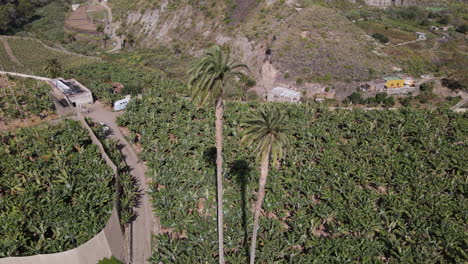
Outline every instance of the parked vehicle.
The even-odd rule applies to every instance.
[[[125,109],[130,100],[130,96],[127,96],[125,99],[119,100],[114,103],[114,111],[120,111]]]

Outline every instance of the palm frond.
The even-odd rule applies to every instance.
[[[271,145],[270,157],[274,165],[277,165],[279,161],[283,158],[285,153],[284,149],[290,144],[290,139],[287,133],[286,116],[276,108],[268,107],[260,109],[257,113],[252,114],[243,124],[245,128],[244,134],[241,140],[242,144],[255,145],[259,160],[264,155],[266,155],[268,148]]]

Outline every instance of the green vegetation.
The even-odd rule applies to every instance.
[[[152,70],[128,66],[127,64],[116,62],[108,62],[106,61],[85,65],[79,68],[71,69],[65,72],[64,76],[76,79],[91,90],[94,96],[101,100],[102,102],[110,104],[117,100],[122,99],[124,95],[129,94],[135,95],[143,92],[152,87],[158,87],[162,85],[165,87],[173,87],[172,92],[187,95],[186,89],[180,86],[180,82],[162,78],[160,72]],[[121,94],[114,93],[114,84],[121,83],[124,87]]]
[[[4,34],[16,31],[20,27],[34,19],[35,10],[44,5],[52,1],[49,0],[40,1],[18,0],[0,0],[0,34]]]
[[[54,104],[49,95],[50,87],[47,83],[32,79],[8,77],[0,76],[0,121],[9,121],[20,118],[24,119],[36,116],[43,118],[52,114],[54,110]]]
[[[102,144],[106,153],[108,154],[110,158],[117,167],[119,175],[119,182],[121,189],[119,204],[120,213],[119,218],[123,226],[133,221],[136,215],[134,209],[137,205],[140,194],[137,186],[136,179],[133,178],[130,173],[130,169],[124,161],[124,157],[120,150],[121,148],[117,140],[108,138],[108,136],[111,131],[103,125],[97,123],[90,118],[84,118]]]
[[[110,216],[114,201],[114,195],[115,191],[113,173],[102,160],[99,150],[91,141],[87,133],[77,121],[66,120],[56,126],[44,125],[19,130],[13,133],[5,133],[0,135],[1,146],[0,173],[0,222],[0,257],[31,255],[42,253],[51,253],[64,251],[78,246],[90,239],[103,229]]]
[[[105,58],[109,60],[127,65],[130,67],[135,67],[157,69],[163,75],[169,78],[181,80],[186,80],[186,74],[189,64],[193,61],[192,57],[182,53],[178,45],[174,44],[171,49],[160,46],[150,49],[138,49],[131,52],[123,51],[116,54],[106,54]]]
[[[19,65],[13,69],[7,69],[5,66],[5,70],[11,70],[36,74],[44,74],[44,68],[50,60],[55,59],[62,65],[63,69],[71,69],[95,62],[97,62],[95,58],[70,54],[49,48],[45,46],[37,40],[24,38],[8,38],[8,41],[15,56],[23,66]]]
[[[219,263],[224,263],[223,206],[223,158],[222,156],[223,134],[224,96],[227,84],[236,81],[236,78],[241,80],[246,78],[245,74],[239,71],[241,69],[247,69],[247,66],[243,64],[238,64],[231,60],[231,55],[229,50],[225,51],[220,46],[216,45],[205,51],[204,55],[192,64],[189,70],[189,77],[190,75],[189,86],[192,94],[192,98],[199,106],[212,105],[215,107],[215,130],[216,152],[216,160],[217,202],[218,211],[217,215],[218,221],[218,235]]]
[[[391,107],[395,105],[395,101],[393,96],[387,96],[389,95],[385,92],[380,92],[375,95],[375,97],[363,98],[361,93],[357,92],[354,92],[343,101],[344,104],[350,104],[348,103],[356,104],[367,105],[375,107],[378,106]]]
[[[376,39],[380,42],[383,43],[387,43],[389,42],[389,38],[379,33],[376,33],[372,34],[372,37]]]
[[[265,195],[265,187],[267,182],[267,178],[269,170],[272,165],[278,167],[279,163],[284,157],[285,149],[289,146],[290,138],[286,129],[287,125],[286,117],[280,112],[278,108],[261,109],[258,113],[253,114],[245,123],[245,130],[241,142],[251,146],[256,146],[257,158],[260,162],[260,169],[259,188],[257,192],[257,197],[255,205],[253,230],[250,254],[250,264],[255,264],[255,259],[259,226],[259,218],[262,210],[262,206]]]
[[[97,264],[122,264],[124,263],[114,257],[113,256],[110,258],[105,258],[99,261]]]
[[[465,248],[468,209],[465,192],[468,158],[467,137],[468,131],[467,114],[457,114],[444,110],[429,111],[405,109],[397,111],[330,111],[307,104],[299,105],[279,104],[281,111],[289,117],[288,128],[292,130],[291,148],[281,163],[281,168],[271,167],[260,225],[257,258],[258,263],[289,262],[299,263],[328,262],[375,262],[386,261],[404,263],[462,263],[468,259]],[[217,255],[215,169],[214,129],[212,125],[214,114],[209,110],[197,108],[189,101],[168,94],[165,90],[173,86],[159,87],[146,91],[142,100],[133,101],[119,123],[131,129],[131,139],[144,147],[141,157],[149,166],[148,176],[153,177],[155,183],[151,189],[155,211],[167,233],[158,235],[152,262],[185,263],[212,263]],[[251,110],[266,107],[257,103],[242,104],[228,103],[225,113],[224,146],[224,161],[227,169],[224,175],[225,255],[229,263],[244,263],[248,255],[249,232],[252,227],[252,206],[258,175],[254,154],[245,146],[239,146],[244,126],[240,124]]]
[[[64,43],[66,40],[66,32],[64,29],[64,23],[67,13],[69,10],[70,5],[67,1],[63,0],[48,1],[51,2],[46,5],[35,10],[35,18],[31,21],[23,26],[20,32],[16,32],[16,35],[27,36],[31,37],[32,36],[41,40],[56,43]]]

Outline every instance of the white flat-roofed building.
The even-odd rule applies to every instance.
[[[73,107],[82,106],[89,104],[93,104],[93,97],[91,91],[74,79],[65,80],[61,78],[53,79],[48,82],[53,88],[52,94],[56,97],[61,97],[66,100],[69,105]]]
[[[269,91],[267,97],[267,101],[274,102],[283,102],[298,103],[300,102],[301,94],[300,92],[286,88],[282,87],[275,87]]]

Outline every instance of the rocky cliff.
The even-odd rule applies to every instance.
[[[437,1],[431,0],[357,0],[357,2],[361,1],[368,5],[380,7],[397,6],[426,6],[431,5],[437,3]],[[351,0],[352,2],[356,2],[356,0]]]
[[[196,56],[201,54],[204,48],[216,43],[222,45],[230,46],[237,58],[248,65],[257,83],[257,90],[265,91],[279,85],[305,91],[310,94],[321,93],[331,97],[341,89],[355,89],[355,83],[373,78],[399,68],[394,59],[380,52],[383,47],[344,15],[347,8],[357,8],[364,0],[357,0],[357,4],[349,0],[324,1],[268,0],[264,1],[244,0],[219,1],[215,0],[196,1],[182,0],[178,1],[158,0],[153,1],[141,0],[131,3],[131,8],[127,7],[128,3],[122,0],[111,0],[110,3],[117,15],[118,20],[114,26],[125,34],[137,35],[137,46],[149,48],[161,45],[169,47],[177,52],[187,53]],[[427,4],[430,0],[365,0],[368,4],[381,6],[398,5]]]

